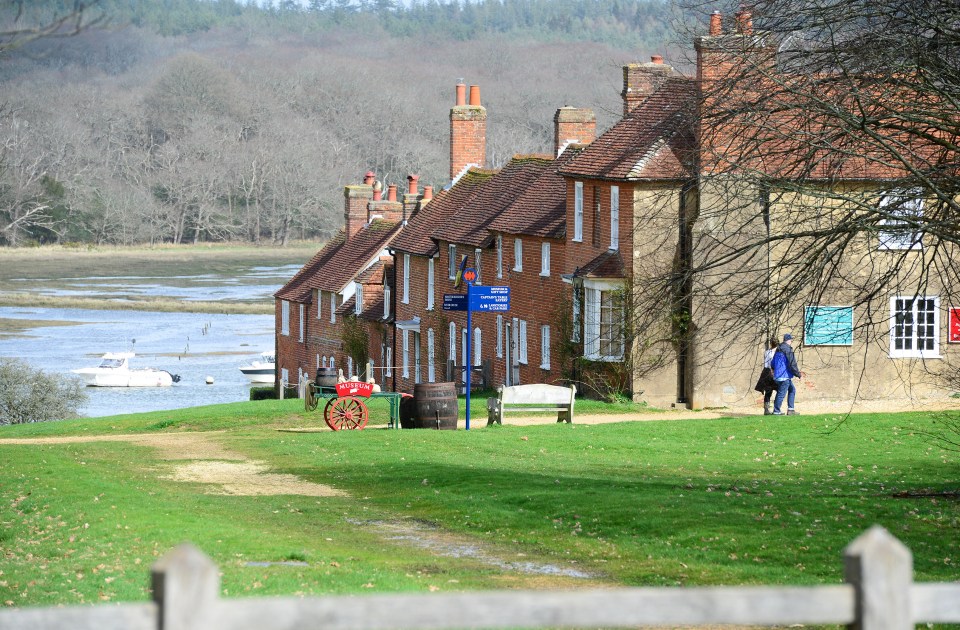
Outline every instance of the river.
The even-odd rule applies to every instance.
[[[137,356],[131,361],[132,367],[156,367],[181,376],[180,382],[168,388],[114,388],[88,387],[89,401],[79,410],[82,416],[97,417],[126,413],[164,410],[248,400],[250,384],[238,369],[241,365],[257,358],[260,352],[274,348],[274,318],[270,315],[243,315],[45,308],[19,306],[0,308],[0,319],[15,320],[28,327],[15,335],[0,335],[0,357],[22,359],[34,368],[72,379],[71,369],[98,365],[101,354],[134,350]],[[252,269],[256,282],[243,285],[242,299],[268,299],[299,267],[284,266],[273,269]],[[203,298],[237,299],[237,278],[224,278],[220,284],[205,276]],[[146,294],[169,294],[169,289],[160,282],[140,279],[136,284]],[[96,293],[102,290],[96,278],[86,279],[85,291]],[[182,295],[180,299],[192,299],[192,295]]]

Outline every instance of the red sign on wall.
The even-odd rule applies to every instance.
[[[954,307],[949,308],[949,326],[948,341],[951,343],[960,343],[960,308]]]

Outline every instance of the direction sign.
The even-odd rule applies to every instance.
[[[466,311],[468,306],[467,301],[467,294],[444,294],[442,308],[446,311]]]
[[[475,268],[466,268],[463,274],[463,279],[467,284],[473,284],[477,279],[478,274]]]
[[[475,286],[470,289],[469,311],[484,311],[505,312],[510,310],[510,286]]]

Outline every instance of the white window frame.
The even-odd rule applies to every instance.
[[[541,266],[540,275],[545,277],[550,276],[550,269],[551,257],[550,252],[551,248],[549,242],[543,242],[541,245]]]
[[[298,304],[298,341],[303,343],[305,336],[306,304]]]
[[[480,327],[475,327],[473,333],[474,334],[473,341],[473,365],[478,366],[482,365],[482,332]]]
[[[581,340],[581,335],[582,317],[581,292],[575,283],[572,288],[572,322],[571,341],[576,343]]]
[[[403,293],[402,304],[409,304],[410,280],[410,254],[406,252],[403,256],[403,263],[404,267],[403,274]]]
[[[409,378],[410,374],[409,367],[409,330],[404,329],[402,332],[402,378]]]
[[[497,278],[502,280],[503,276],[503,239],[502,234],[498,234],[496,238],[497,258]]]
[[[330,297],[330,323],[336,323],[336,292],[331,292]]]
[[[428,382],[431,383],[435,382],[436,378],[435,361],[435,334],[433,328],[429,328],[427,334],[427,352],[428,368],[427,372],[428,378]]]
[[[619,250],[619,210],[620,202],[618,186],[611,186],[610,191],[610,250]]]
[[[432,257],[427,260],[428,268],[427,297],[426,310],[434,310],[435,306],[435,259]]]
[[[619,342],[620,352],[615,354],[604,354],[600,351],[602,347],[601,336],[603,308],[603,293],[619,291],[623,289],[622,284],[608,281],[584,280],[584,331],[583,340],[585,357],[592,360],[603,361],[622,361],[625,344],[625,340],[622,336],[623,328],[620,328],[621,336]],[[622,316],[618,319],[622,322]]]
[[[419,331],[413,331],[413,350],[414,358],[413,362],[414,368],[414,383],[417,384],[421,383],[421,340]]]
[[[329,366],[330,368],[334,368],[336,367],[336,363],[335,356],[331,355],[329,358]]]
[[[546,370],[550,370],[550,325],[541,325],[541,359],[540,368]]]
[[[315,302],[317,305],[317,320],[322,319],[322,291],[318,289],[314,291],[315,295]]]
[[[355,304],[354,313],[359,316],[362,312],[363,306],[363,285],[359,283],[356,283],[355,296]]]
[[[479,285],[481,282],[482,256],[482,249],[476,247],[475,252],[475,263],[474,263],[476,274],[476,278],[473,284]]]
[[[577,181],[574,187],[574,229],[573,242],[582,242],[583,238],[583,202],[584,198],[583,187],[583,182]]]
[[[290,305],[289,301],[281,300],[281,317],[280,334],[284,336],[290,336]]]
[[[523,243],[521,238],[514,238],[514,264],[513,271],[518,272],[522,272],[523,268]]]
[[[469,368],[469,357],[467,353],[467,347],[469,331],[465,325],[461,330],[461,360],[460,364],[465,368],[461,370],[461,382],[466,382],[467,369]]]
[[[457,330],[456,323],[451,321],[448,325],[448,360],[452,360],[456,364],[457,352]]]
[[[496,317],[496,354],[497,358],[503,358],[503,341],[504,319],[502,314],[498,314]]]
[[[940,358],[940,296],[917,296],[895,296],[890,298],[890,348],[889,357],[894,358]],[[909,303],[908,321],[900,320],[899,315]]]
[[[527,325],[527,321],[522,319],[519,320],[518,362],[525,365],[528,364],[528,348]]]
[[[384,306],[383,315],[384,319],[390,318],[391,310],[391,294],[390,285],[384,284],[383,292],[384,298]]]
[[[451,243],[452,244],[448,244],[448,257],[449,259],[448,266],[449,280],[455,280],[456,276],[457,269],[456,252],[456,245]]]
[[[881,198],[879,206],[881,213],[889,213],[891,218],[880,221],[880,230],[878,236],[878,247],[882,250],[900,251],[922,249],[922,232],[905,230],[906,221],[896,218],[915,219],[923,216],[924,200],[921,189],[912,189],[894,191],[884,194]],[[883,230],[883,226],[896,227],[896,231]]]
[[[387,346],[385,350],[385,375],[388,377],[392,377],[393,373],[393,350],[392,346]]]

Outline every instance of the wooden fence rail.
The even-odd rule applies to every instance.
[[[874,526],[850,544],[845,551],[845,584],[804,587],[771,587],[633,588],[552,592],[507,591],[446,594],[404,594],[299,598],[281,597],[220,600],[218,569],[206,556],[189,544],[179,546],[152,567],[153,602],[81,607],[0,610],[0,629],[11,630],[304,630],[309,628],[367,630],[491,628],[577,628],[735,624],[739,625],[844,624],[858,630],[910,630],[918,623],[960,623],[960,583],[913,584],[912,554],[882,527]]]

